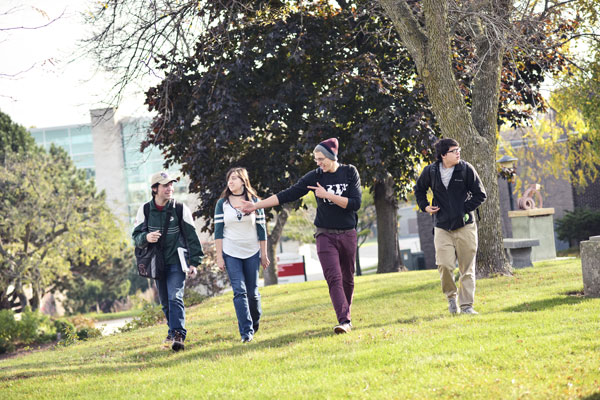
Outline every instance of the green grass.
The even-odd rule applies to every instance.
[[[579,259],[539,263],[532,268],[517,271],[513,277],[478,280],[475,306],[480,316],[449,316],[441,291],[437,271],[419,271],[357,277],[353,314],[354,329],[350,334],[337,336],[331,332],[335,319],[325,283],[321,281],[261,288],[264,314],[260,330],[252,344],[241,344],[230,292],[188,309],[188,340],[185,352],[174,353],[159,346],[167,330],[162,326],[157,326],[0,361],[0,399],[141,398],[191,399],[200,398],[322,398],[515,399],[600,398],[600,299],[588,299],[579,295],[583,287]]]

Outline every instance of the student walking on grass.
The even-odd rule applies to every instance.
[[[339,323],[334,328],[335,333],[348,333],[351,329],[351,308],[354,290],[354,279],[357,236],[356,228],[357,222],[357,212],[361,204],[361,190],[359,174],[354,166],[338,163],[338,139],[330,138],[316,146],[313,153],[318,168],[306,174],[293,186],[277,194],[255,203],[245,201],[242,211],[249,212],[290,202],[299,199],[312,190],[317,198],[317,213],[314,222],[316,227],[315,234],[318,255],[329,290],[331,300]]]
[[[460,313],[469,314],[478,314],[473,307],[476,282],[475,271],[475,259],[478,245],[477,228],[473,212],[486,200],[486,192],[476,171],[472,165],[460,159],[460,148],[458,142],[453,139],[440,139],[434,144],[438,159],[433,164],[426,166],[418,179],[414,191],[420,210],[434,215],[434,245],[436,253],[436,263],[440,274],[442,290],[448,301],[449,313],[454,314]],[[460,289],[456,286],[453,273],[457,262],[460,274],[459,283]],[[431,205],[427,199],[427,192],[430,187],[433,193],[433,201]]]
[[[262,312],[260,294],[258,290],[259,264],[267,269],[269,262],[266,247],[266,234],[265,215],[262,209],[252,212],[245,213],[241,211],[244,200],[253,203],[258,201],[257,195],[250,183],[247,170],[239,167],[230,169],[227,173],[226,178],[227,185],[217,203],[214,216],[216,253],[218,267],[227,271],[233,291],[234,296],[233,300],[237,318],[239,331],[243,342],[250,342],[258,330]]]
[[[162,241],[162,254],[164,258],[165,271],[162,278],[156,280],[160,302],[168,324],[168,332],[164,343],[170,346],[175,351],[183,350],[187,332],[185,328],[185,311],[183,299],[186,275],[181,264],[177,248],[186,248],[189,256],[189,269],[187,273],[192,276],[197,272],[196,268],[204,255],[200,241],[196,232],[191,212],[185,204],[176,202],[173,198],[174,189],[173,184],[178,180],[163,172],[159,172],[151,176],[152,200],[139,208],[136,218],[134,230],[132,236],[136,247],[144,247],[151,243]],[[161,238],[165,225],[167,229],[166,237]]]

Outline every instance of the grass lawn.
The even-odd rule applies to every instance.
[[[475,307],[482,315],[450,317],[440,290],[437,271],[419,271],[357,277],[353,314],[354,329],[350,334],[335,336],[332,331],[335,319],[325,282],[319,281],[262,288],[264,316],[254,342],[241,344],[230,292],[188,309],[188,340],[185,352],[175,353],[160,347],[167,330],[163,325],[78,343],[69,347],[43,351],[0,361],[0,399],[141,398],[191,399],[200,398],[369,398],[542,399],[573,398],[600,399],[600,299],[585,299],[579,294],[583,287],[579,259],[538,263],[532,268],[517,271],[513,276],[478,281]]]

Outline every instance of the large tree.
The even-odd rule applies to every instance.
[[[88,42],[102,67],[119,72],[122,86],[148,71],[153,75],[158,73],[153,55],[162,54],[160,69],[166,77],[161,85],[149,92],[149,106],[161,114],[149,140],[167,144],[171,139],[192,142],[176,133],[190,123],[175,110],[181,109],[187,92],[195,105],[186,111],[195,124],[213,124],[207,132],[214,135],[230,128],[241,130],[255,126],[251,123],[239,125],[240,116],[249,111],[267,115],[259,129],[272,135],[289,132],[301,125],[302,135],[290,137],[291,141],[261,141],[261,146],[281,144],[286,164],[292,154],[310,150],[316,141],[333,132],[343,140],[343,159],[357,164],[366,183],[375,192],[379,229],[384,239],[379,241],[380,272],[397,270],[400,263],[397,239],[396,200],[404,194],[419,159],[431,157],[430,151],[417,152],[431,144],[433,122],[421,81],[415,80],[412,59],[398,44],[400,40],[396,31],[389,32],[387,19],[364,12],[374,2],[338,0],[335,7],[328,2],[263,1],[257,2],[230,0],[215,2],[154,2],[148,8],[138,0],[103,3],[90,17],[95,26],[100,28]],[[540,72],[550,64],[545,56],[532,63],[516,50],[502,72],[501,119],[513,123],[523,120],[535,109],[542,109],[544,104],[539,98]],[[472,82],[479,79],[480,58],[470,32],[463,23],[453,23],[452,62],[447,71],[455,71],[460,93],[469,107],[473,103]],[[335,53],[336,49],[344,48],[348,53],[345,58],[332,56],[337,64],[327,70],[323,54],[306,54],[285,44],[309,37],[319,40],[325,36],[309,31],[313,29],[339,29],[337,37],[328,33],[333,40],[320,48],[322,52]],[[226,136],[226,140],[217,140],[217,146],[205,148],[219,151],[217,161],[232,162],[235,154],[246,157],[239,146],[260,143],[247,141],[233,146],[227,141],[240,135]],[[298,101],[312,100],[319,108],[315,118],[305,119],[306,109],[287,107],[282,95],[299,96]],[[310,75],[299,75],[301,61],[331,75],[316,78],[296,93],[294,83]],[[288,211],[284,209],[278,216],[272,238],[276,238],[284,224]],[[205,100],[212,108],[210,117],[201,119],[197,103]],[[278,84],[280,88],[264,90],[258,94],[246,89],[265,84]],[[320,15],[330,24],[314,24],[315,9],[328,10]],[[306,18],[307,24],[299,27],[288,11]],[[201,77],[204,82],[193,90],[179,90]],[[234,110],[227,120],[216,115],[226,109]],[[523,33],[526,40],[536,43],[544,40]],[[281,20],[278,24],[263,23],[274,15]],[[178,148],[184,158],[192,159],[188,149]],[[287,118],[299,111],[294,122],[299,125],[289,125]],[[192,190],[202,192],[207,186],[202,182]],[[333,22],[342,20],[347,24],[342,30]],[[209,84],[211,80],[226,85],[225,89]],[[327,83],[318,93],[314,88],[327,79]],[[524,103],[531,105],[529,110],[514,106]],[[213,183],[214,176],[209,165],[207,173]],[[246,80],[243,74],[253,74],[259,75]],[[251,106],[240,107],[241,99]],[[254,56],[255,66],[246,58]],[[288,183],[295,175],[285,175]],[[280,149],[274,149],[272,154],[280,155]],[[264,48],[265,43],[279,48]],[[271,80],[267,79],[273,71],[277,71]],[[256,35],[265,42],[255,42]],[[191,43],[198,43],[195,53]],[[241,74],[242,78],[234,79],[235,73]],[[320,98],[310,96],[309,92],[318,94]],[[235,93],[246,93],[242,99]],[[196,68],[196,75],[187,74]]]
[[[548,27],[559,29],[559,24],[565,17],[559,13],[559,2],[547,1],[541,7],[536,1],[523,4],[509,0],[470,2],[447,0],[378,0],[392,22],[415,64],[443,136],[457,139],[462,144],[464,158],[472,162],[480,174],[488,194],[488,200],[481,209],[482,222],[479,229],[480,244],[477,257],[477,272],[479,276],[511,273],[503,252],[497,180],[497,168],[495,162],[503,61],[510,49],[522,49],[535,51],[534,46],[540,41],[531,38],[545,33]],[[453,43],[462,43],[462,48],[469,47],[473,50],[473,63],[459,72],[453,62],[457,55],[453,50]],[[457,77],[461,74],[470,76],[467,85],[462,85]],[[555,49],[561,45],[557,43]]]
[[[104,193],[98,194],[92,181],[87,180],[84,171],[76,169],[64,151],[53,146],[48,153],[41,150],[27,153],[7,153],[3,164],[0,168],[0,201],[2,205],[0,223],[0,309],[31,305],[34,310],[40,307],[41,297],[46,293],[65,286],[65,280],[78,273],[91,277],[109,275],[108,271],[125,279],[128,269],[117,271],[123,266],[113,262],[113,257],[121,253],[122,249],[127,246],[127,239],[105,202]],[[33,294],[31,300],[25,293],[25,287],[30,287]]]

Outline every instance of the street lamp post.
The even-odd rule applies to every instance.
[[[514,207],[512,192],[512,181],[516,173],[516,169],[515,165],[518,160],[517,158],[506,155],[503,155],[497,162],[500,167],[499,175],[504,179],[506,179],[508,187],[508,193],[510,206],[510,210],[513,211]]]

